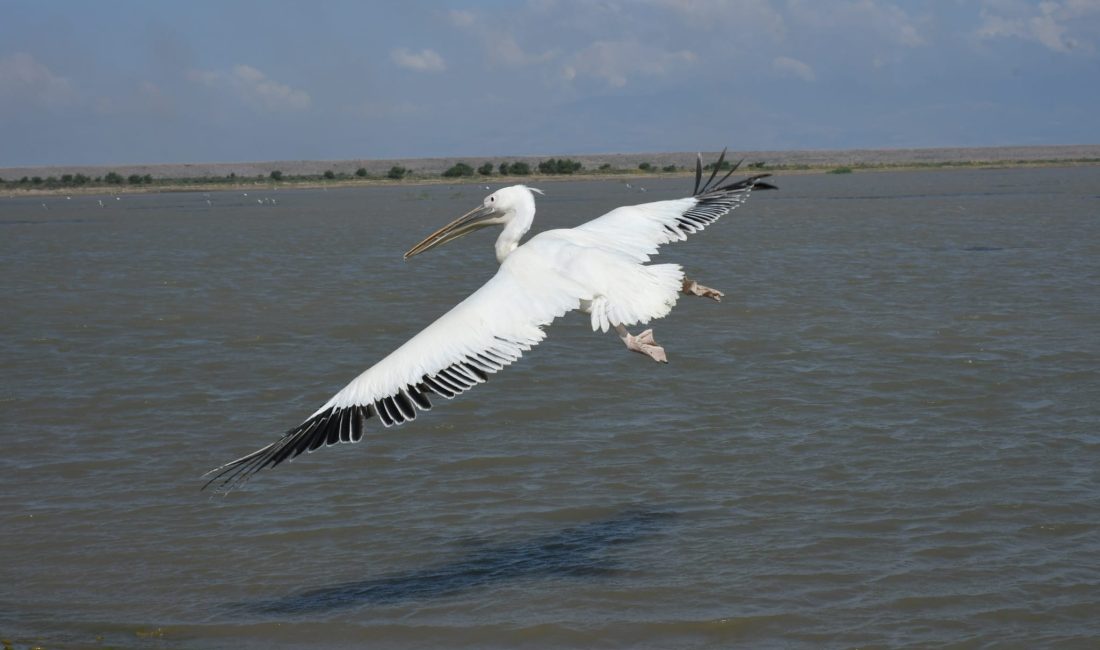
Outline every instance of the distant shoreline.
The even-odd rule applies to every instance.
[[[696,158],[693,152],[668,153],[604,154],[562,156],[475,156],[447,158],[330,160],[326,161],[268,161],[264,162],[22,167],[0,168],[0,194],[20,195],[89,194],[148,192],[215,191],[254,187],[308,188],[430,184],[525,182],[531,180],[597,180],[681,176],[692,175]],[[780,174],[791,173],[828,173],[1034,166],[1100,165],[1100,145],[1061,145],[1049,146],[964,148],[819,150],[803,151],[731,151],[726,158],[745,161],[742,171]],[[570,174],[499,175],[499,164],[523,162],[536,171],[540,161],[559,157],[582,163],[583,170]],[[491,163],[493,174],[443,178],[441,173],[460,162],[476,167]],[[397,181],[385,176],[394,166],[406,168],[407,175]],[[60,183],[65,175],[87,178],[86,184]],[[716,161],[718,152],[704,153],[704,164]],[[102,179],[113,172],[121,182],[105,183]],[[278,181],[270,176],[275,170],[284,177]],[[638,166],[648,163],[651,171],[642,171]]]

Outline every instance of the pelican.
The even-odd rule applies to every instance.
[[[615,330],[627,349],[667,363],[666,351],[655,341],[651,328],[633,336],[626,328],[668,315],[681,293],[719,300],[723,294],[686,277],[679,264],[646,264],[662,244],[684,240],[745,202],[753,189],[775,189],[762,174],[727,183],[737,164],[717,182],[713,182],[726,154],[724,150],[706,183],[702,183],[702,158],[697,156],[695,187],[690,197],[621,207],[572,229],[548,230],[520,243],[534,221],[536,188],[519,185],[502,188],[486,196],[480,205],[425,238],[403,255],[408,259],[488,226],[503,227],[494,247],[500,268],[487,283],[387,356],[358,376],[306,419],[271,444],[208,472],[204,489],[214,483],[227,492],[259,471],[325,446],[361,441],[367,420],[375,416],[385,428],[402,424],[432,408],[432,398],[454,399],[511,364],[545,337],[544,327],[569,311],[579,310],[589,315],[593,331]]]

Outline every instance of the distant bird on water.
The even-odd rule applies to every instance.
[[[715,178],[725,158],[724,150],[706,183],[702,183],[702,158],[697,156],[695,187],[691,197],[621,207],[572,229],[548,230],[520,243],[534,222],[536,189],[521,184],[503,188],[486,196],[480,205],[427,237],[404,254],[405,260],[490,225],[503,227],[494,247],[500,268],[486,284],[386,357],[367,369],[305,420],[271,444],[208,472],[208,482],[227,492],[261,470],[325,446],[362,440],[366,421],[375,416],[386,428],[407,422],[432,407],[431,397],[451,399],[488,379],[546,337],[543,328],[572,309],[589,314],[593,330],[615,330],[627,349],[667,363],[665,350],[655,342],[651,328],[632,336],[626,328],[668,315],[681,293],[720,300],[723,293],[688,279],[678,264],[646,264],[662,244],[684,240],[746,201],[753,189],[775,189],[761,174],[726,183],[740,162],[715,183]]]

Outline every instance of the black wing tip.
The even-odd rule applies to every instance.
[[[214,485],[213,491],[225,495],[237,488],[242,486],[256,473],[269,467],[274,467],[285,461],[289,461],[301,454],[325,444],[334,425],[338,428],[342,419],[331,415],[339,414],[347,409],[329,408],[314,415],[298,426],[288,431],[278,440],[260,449],[205,473],[203,477],[210,477],[199,491],[204,491]]]
[[[493,345],[478,354],[468,355],[435,373],[423,376],[419,382],[402,387],[395,393],[368,403],[323,408],[273,443],[203,474],[202,478],[211,477],[200,487],[201,492],[213,487],[213,491],[224,495],[241,486],[258,472],[324,446],[359,442],[362,438],[366,420],[376,415],[386,428],[416,419],[418,411],[432,410],[429,393],[450,399],[487,380],[490,376],[519,358],[519,353]],[[497,337],[501,341],[523,349],[527,349],[513,341]]]
[[[277,441],[262,448],[203,474],[202,478],[210,477],[199,490],[204,491],[213,486],[212,492],[224,495],[244,485],[255,474],[263,469],[275,466],[288,459],[285,455],[279,458],[280,453],[287,445],[298,429],[295,429],[285,435]]]
[[[728,147],[724,147],[717,161],[714,166],[711,174],[706,184],[704,184],[703,191],[705,192],[707,187],[709,187],[720,169],[725,159]]]
[[[697,197],[702,195],[732,191],[744,189],[774,190],[779,188],[771,183],[763,182],[759,179],[770,177],[770,173],[757,174],[743,179],[727,183],[727,181],[732,175],[744,162],[743,158],[732,164],[726,174],[716,182],[713,182],[725,161],[728,148],[723,148],[717,160],[713,166],[712,173],[705,183],[701,183],[702,179],[703,166],[701,153],[697,153],[695,186],[692,195]]]
[[[223,496],[247,482],[250,477],[260,469],[259,467],[246,468],[247,465],[254,464],[259,456],[267,452],[274,444],[259,450],[241,458],[228,463],[203,474],[202,478],[211,477],[201,486],[200,491],[205,491],[213,486],[212,492]]]
[[[703,166],[701,153],[697,153],[696,166],[695,182],[693,191],[693,195],[698,195],[703,170]]]

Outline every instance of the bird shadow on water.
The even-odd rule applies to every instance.
[[[262,615],[282,615],[305,614],[370,605],[385,605],[442,598],[486,586],[532,578],[567,577],[595,579],[627,573],[630,569],[609,555],[612,548],[635,543],[668,527],[675,517],[674,513],[643,510],[629,510],[610,517],[570,527],[548,534],[506,544],[478,548],[449,562],[381,577],[313,589],[273,599],[234,605],[234,609]]]

